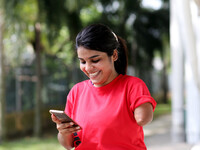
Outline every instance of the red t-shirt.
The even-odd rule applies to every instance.
[[[75,120],[82,128],[82,129],[75,138],[76,141],[77,139],[81,142],[77,147],[76,145],[76,150],[146,150],[144,139],[143,128],[136,123],[133,112],[135,108],[144,103],[148,102],[152,103],[153,109],[155,109],[156,104],[155,100],[151,97],[148,89],[144,82],[139,78],[126,75],[120,75],[107,85],[100,87],[94,87],[90,80],[83,81],[75,85],[68,94],[66,107],[65,112]]]

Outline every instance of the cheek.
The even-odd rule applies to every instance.
[[[83,65],[80,64],[80,67],[81,71],[85,72],[83,71],[85,70]]]
[[[80,64],[80,70],[87,75],[87,71],[85,70],[85,66]]]

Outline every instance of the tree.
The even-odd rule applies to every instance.
[[[37,80],[36,84],[35,109],[35,118],[34,131],[34,135],[38,137],[41,135],[41,110],[42,106],[41,93],[42,89],[41,66],[41,41],[40,34],[39,17],[37,9],[37,2],[36,0],[30,1],[18,1],[12,0],[14,1],[5,1],[5,7],[6,13],[8,20],[12,22],[13,25],[15,25],[19,26],[17,33],[19,33],[19,36],[24,35],[26,43],[22,43],[25,44],[22,46],[26,47],[27,44],[33,44],[33,49],[34,47],[36,59],[35,64]],[[33,26],[35,30],[34,35],[28,28],[31,26]],[[27,16],[23,16],[24,14],[25,13],[29,14]],[[32,9],[27,9],[27,7],[32,7]],[[28,42],[32,42],[33,43],[28,43]],[[12,11],[9,10],[12,9]],[[20,31],[24,30],[23,31],[23,32]],[[28,11],[30,12],[25,12]]]
[[[145,76],[149,76],[150,72],[152,69],[152,62],[156,51],[157,52],[158,52],[162,58],[163,64],[162,78],[161,83],[162,81],[163,97],[162,102],[167,103],[167,74],[166,69],[167,71],[167,66],[166,57],[169,55],[166,55],[166,41],[169,41],[169,10],[170,9],[166,8],[165,9],[161,9],[154,11],[143,9],[141,9],[139,14],[137,16],[134,25],[136,41],[137,41],[137,50],[135,59],[137,60],[137,63],[135,67],[139,68],[138,69],[139,76],[143,77]],[[150,80],[152,79],[148,78],[149,82],[150,81],[149,85],[153,85],[152,84]]]
[[[35,122],[34,135],[38,137],[41,135],[42,124],[41,115],[42,99],[41,90],[42,92],[42,74],[41,53],[41,38],[40,36],[41,32],[40,23],[38,22],[36,22],[35,27],[35,38],[34,43],[35,43],[34,47],[36,58],[36,73],[37,79],[36,86],[36,90],[35,107]]]
[[[5,125],[5,88],[6,90],[5,81],[5,74],[4,57],[4,52],[3,41],[4,25],[4,17],[3,10],[0,6],[0,144],[5,137],[5,130],[6,132]],[[1,7],[3,5],[1,4],[0,4]]]
[[[71,3],[71,1],[67,1],[63,0],[56,2],[52,0],[44,1],[35,0],[29,1],[25,1],[21,0],[21,1],[14,0],[12,1],[5,1],[6,10],[8,17],[12,19],[13,22],[23,22],[18,26],[23,29],[25,28],[24,32],[27,43],[32,44],[36,56],[35,63],[37,80],[36,84],[35,111],[35,115],[34,136],[41,136],[41,129],[42,125],[41,120],[42,98],[41,94],[42,88],[42,60],[41,58],[44,53],[50,53],[56,56],[56,54],[48,50],[47,49],[56,44],[57,37],[59,36],[59,32],[63,26],[67,26],[69,29],[69,41],[74,41],[77,33],[81,29],[80,10],[75,8],[81,6],[76,3]],[[77,70],[76,64],[75,53],[73,53],[73,66],[71,67],[73,72]],[[36,8],[32,10],[34,11],[27,13],[31,16],[24,16],[24,12],[28,11],[27,7]],[[66,40],[62,40],[65,42],[60,44],[59,50],[56,50],[56,53],[63,50],[63,45],[67,44]],[[74,84],[77,80],[77,73],[72,74]],[[34,26],[34,34],[28,30],[29,26]],[[46,44],[43,43],[44,37],[48,37]],[[49,33],[45,35],[44,29]],[[48,27],[44,28],[45,24]],[[67,6],[69,2],[70,6]],[[80,3],[83,4],[85,3]],[[69,48],[72,49],[74,48]]]
[[[135,76],[139,76],[141,78],[145,80],[149,87],[154,84],[151,81],[151,77],[150,75],[153,67],[152,62],[155,55],[155,51],[159,53],[162,59],[164,64],[162,76],[163,76],[162,84],[164,96],[163,97],[163,102],[166,103],[167,101],[167,71],[166,73],[168,63],[166,63],[166,45],[168,45],[169,37],[169,13],[168,0],[163,0],[163,5],[160,9],[156,10],[149,9],[141,7],[141,1],[128,0],[124,1],[120,0],[112,1],[114,0],[99,0],[98,5],[102,6],[102,11],[98,18],[95,19],[95,22],[100,22],[104,23],[110,26],[116,34],[124,38],[127,42],[129,57],[129,65],[134,67],[135,72]],[[91,22],[94,22],[92,19]]]

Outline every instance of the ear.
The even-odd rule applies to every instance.
[[[113,61],[117,61],[118,59],[118,52],[116,48],[113,53]]]

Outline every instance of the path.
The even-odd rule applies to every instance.
[[[145,141],[148,150],[190,150],[192,146],[186,143],[173,143],[171,140],[171,116],[170,114],[168,115],[164,115],[159,117],[154,120],[149,124],[144,127]]]

